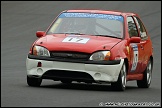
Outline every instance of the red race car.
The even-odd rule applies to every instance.
[[[72,83],[72,81],[90,83],[110,83],[113,90],[125,91],[127,81],[132,80],[137,80],[137,86],[141,88],[147,88],[150,86],[153,66],[153,47],[148,33],[138,14],[114,11],[98,10],[65,10],[60,13],[54,20],[46,31],[37,31],[36,35],[38,38],[33,44],[30,49],[29,53],[26,60],[27,74],[27,84],[30,86],[40,86],[43,79],[50,79],[56,81],[60,81],[63,83]]]

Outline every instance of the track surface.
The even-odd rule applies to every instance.
[[[131,1],[127,2],[117,1],[65,1],[38,1],[1,1],[1,106],[4,107],[31,107],[29,106],[36,107],[52,107],[60,106],[67,107],[71,107],[80,106],[85,107],[89,106],[98,107],[101,102],[105,103],[108,102],[160,102],[161,105],[161,1]],[[112,91],[110,85],[97,85],[79,84],[75,83],[70,86],[63,84],[60,82],[55,82],[51,80],[43,80],[41,87],[29,87],[26,82],[26,72],[25,61],[31,44],[37,39],[34,33],[38,30],[46,30],[46,29],[57,15],[62,11],[67,9],[96,9],[115,10],[119,10],[129,12],[134,12],[138,13],[141,17],[150,35],[153,42],[154,52],[154,63],[153,76],[151,86],[149,89],[142,89],[138,88],[135,81],[131,81],[127,83],[127,87],[125,92]]]

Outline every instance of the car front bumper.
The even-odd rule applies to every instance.
[[[43,57],[38,57],[30,55],[29,54],[26,60],[27,75],[31,77],[42,77],[42,79],[44,75],[50,71],[52,73],[56,72],[56,71],[61,73],[62,71],[66,72],[61,74],[67,74],[68,74],[68,78],[70,78],[76,80],[80,77],[70,76],[71,72],[76,73],[85,73],[90,76],[96,82],[103,82],[101,81],[108,82],[116,82],[117,80],[124,61],[124,59],[123,59],[116,61],[110,61],[102,62],[90,61],[84,62],[80,61],[62,61],[56,60],[49,58],[48,59]],[[48,74],[49,78],[52,79],[56,78],[57,79],[59,80],[60,76],[59,77],[55,76],[49,76],[51,74]],[[41,67],[38,67],[38,62],[41,62]],[[65,75],[61,75],[63,76]]]

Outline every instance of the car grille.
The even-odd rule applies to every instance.
[[[56,79],[54,80],[69,79],[75,81],[89,81],[94,82],[94,80],[90,74],[84,72],[74,71],[60,70],[49,70],[43,74],[42,77],[44,79]]]
[[[51,53],[51,57],[53,58],[60,59],[73,60],[81,60],[85,61],[89,59],[90,55],[91,54],[77,52],[49,52]]]

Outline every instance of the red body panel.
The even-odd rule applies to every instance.
[[[79,36],[77,35],[73,36],[75,35],[68,35],[60,34],[56,35],[56,34],[54,35],[48,35],[39,39],[36,43],[38,45],[44,46],[45,47],[50,51],[74,51],[79,52],[92,53],[99,50],[109,50],[115,45],[119,42],[121,41],[121,39],[106,37],[96,36],[80,35]],[[63,40],[67,37],[71,37],[88,38],[89,40],[85,43],[77,43],[67,42],[63,42]],[[43,42],[42,44],[40,43]]]

